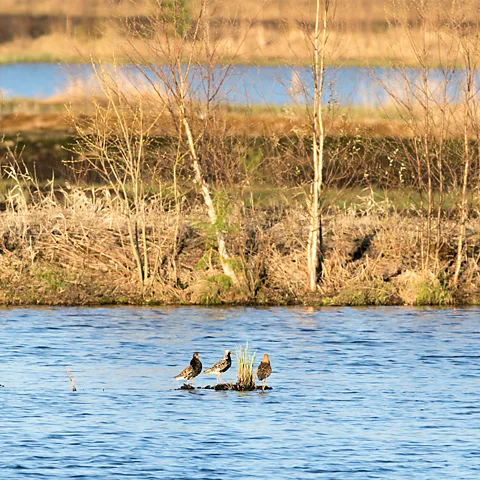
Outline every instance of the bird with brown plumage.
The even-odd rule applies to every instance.
[[[272,371],[272,370],[268,354],[264,353],[262,360],[257,369],[257,376],[259,380],[263,382],[262,389],[262,391],[264,391],[266,383],[266,379],[271,375]]]

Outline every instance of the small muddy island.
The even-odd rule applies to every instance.
[[[182,386],[176,390],[189,390],[204,389],[220,391],[225,391],[229,390],[238,391],[244,391],[267,390],[273,390],[273,387],[266,386],[264,387],[255,385],[255,384],[247,388],[240,386],[236,383],[229,382],[225,383],[217,384],[212,386],[208,385],[204,387],[197,387],[187,384],[182,385]]]

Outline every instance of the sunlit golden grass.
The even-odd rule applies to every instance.
[[[47,34],[37,38],[19,38],[0,44],[0,63],[31,62],[39,62],[88,63],[92,55],[98,60],[109,61],[114,56],[118,62],[128,63],[137,50],[147,60],[153,60],[142,42],[135,39],[127,41],[123,36],[119,36],[116,32],[107,30],[102,38],[81,38],[62,33]],[[335,49],[327,58],[327,64],[339,66],[385,66],[398,65],[415,66],[419,64],[414,49],[403,31],[393,29],[379,34],[368,31],[331,31],[332,44],[336,42],[346,47]],[[274,64],[309,64],[310,58],[302,30],[290,29],[288,34],[277,28],[264,29],[257,26],[250,29],[249,35],[241,45],[236,45],[230,37],[232,30],[228,28],[219,33],[221,44],[215,47],[218,52],[220,62],[228,62],[232,57],[232,52],[237,52],[234,63],[267,65]],[[449,52],[447,44],[438,45],[433,38],[428,48],[433,52],[440,48],[443,56]],[[409,34],[418,43],[421,38],[421,30],[414,30]],[[432,66],[437,66],[436,60],[431,58]],[[397,57],[399,51],[403,52],[401,60]],[[234,37],[243,36],[237,32]]]
[[[139,55],[146,61],[157,60],[149,57],[148,38],[137,38],[124,31],[125,24],[121,19],[128,16],[145,17],[151,13],[151,3],[146,0],[131,2],[120,2],[115,7],[109,0],[101,1],[61,2],[57,0],[46,0],[25,5],[13,0],[5,0],[0,6],[0,13],[16,15],[28,25],[32,16],[42,16],[53,11],[57,15],[65,15],[65,22],[55,23],[55,28],[46,26],[43,34],[33,38],[15,31],[11,40],[0,43],[0,63],[24,61],[89,62],[92,56],[100,60],[110,60],[114,55],[118,62],[127,62]],[[312,29],[314,15],[314,3],[304,0],[300,2],[278,0],[261,4],[250,0],[246,2],[213,2],[208,13],[212,23],[210,29],[216,42],[210,46],[215,49],[218,62],[269,64],[309,64],[311,60],[310,44],[305,35],[305,27]],[[337,0],[335,20],[329,27],[329,50],[326,59],[328,65],[385,65],[398,64],[414,66],[419,65],[418,50],[423,41],[422,31],[418,24],[419,14],[411,7],[405,17],[411,21],[408,30],[398,25],[403,13],[392,11],[390,0],[357,0],[353,9],[350,1]],[[429,64],[435,65],[452,55],[453,35],[437,36],[438,27],[431,14],[432,23],[424,42]],[[70,27],[68,16],[98,18],[96,25]],[[188,1],[187,15],[196,15],[199,2]],[[472,11],[466,7],[465,18],[474,18]],[[448,8],[437,19],[448,18]],[[188,43],[183,48],[188,56]]]
[[[87,14],[93,16],[132,15],[140,16],[149,14],[152,0],[115,1],[107,0],[79,0],[75,2],[67,2],[60,0],[38,0],[34,2],[28,2],[16,0],[2,0],[0,7],[0,13],[19,15],[47,15],[53,12],[58,15],[81,16]],[[214,18],[243,19],[259,14],[260,20],[308,20],[314,14],[315,6],[310,0],[273,0],[261,5],[256,0],[243,0],[242,2],[232,1],[222,1],[212,2],[212,9],[211,13]],[[338,0],[338,8],[337,17],[340,22],[347,22],[356,23],[360,27],[370,26],[379,30],[385,18],[391,19],[393,14],[392,0],[356,0],[354,5],[349,0]],[[464,2],[455,4],[457,8],[464,8],[468,19],[475,15],[475,3],[469,5]],[[419,14],[412,4],[406,16],[412,21],[418,20]],[[193,0],[186,0],[185,5],[189,10],[194,12],[200,5]],[[438,19],[442,20],[448,12],[448,2],[438,2],[445,10],[444,16]]]
[[[249,352],[248,341],[243,348],[242,346],[237,347],[236,355],[237,363],[237,376],[236,389],[242,391],[250,390],[255,388],[254,367],[254,363],[256,352],[252,354]]]

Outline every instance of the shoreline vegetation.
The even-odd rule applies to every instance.
[[[215,201],[223,215],[221,219],[240,282],[236,285],[222,272],[215,246],[215,238],[194,183],[190,181],[174,186],[168,165],[144,186],[146,191],[142,222],[146,226],[142,241],[148,253],[151,272],[148,281],[138,282],[135,259],[129,240],[129,218],[125,211],[124,199],[113,188],[87,176],[74,183],[68,164],[74,137],[47,139],[38,136],[29,142],[27,134],[22,140],[5,138],[1,144],[4,178],[0,195],[0,305],[191,304],[210,305],[233,304],[258,305],[443,305],[480,303],[480,275],[478,247],[480,240],[478,196],[471,191],[465,241],[465,252],[459,285],[452,288],[458,232],[458,215],[461,192],[454,188],[442,198],[441,241],[436,266],[425,267],[427,202],[405,170],[402,186],[402,165],[408,164],[408,158],[398,154],[393,165],[387,155],[405,148],[407,139],[378,137],[374,143],[367,137],[332,137],[327,140],[327,150],[342,156],[346,163],[336,165],[332,185],[323,196],[324,264],[323,276],[318,293],[308,293],[305,239],[308,228],[308,190],[305,184],[309,174],[309,152],[292,138],[277,139],[254,138],[237,165],[228,167],[240,176],[218,175]],[[175,146],[174,138],[161,140],[152,151],[153,158]],[[350,186],[340,186],[338,181],[353,176],[358,170],[362,172]],[[450,144],[452,168],[456,150],[462,146]],[[175,194],[182,196],[181,206],[175,200]],[[128,185],[128,194],[133,196],[133,185]]]
[[[318,2],[316,11],[302,9],[313,2],[277,2],[274,9],[243,2],[244,11],[257,12],[247,18],[240,7],[231,11],[225,3],[209,10],[209,3],[178,0],[149,3],[158,10],[130,12],[131,2],[118,2],[121,20],[109,31],[102,4],[89,16],[93,4],[86,0],[75,3],[76,12],[61,4],[56,32],[27,36],[31,29],[0,41],[0,57],[10,46],[12,55],[34,48],[38,54],[58,55],[48,47],[51,37],[67,48],[66,31],[77,45],[79,57],[92,58],[98,90],[74,92],[41,102],[16,99],[2,101],[0,116],[0,305],[180,304],[185,305],[443,305],[480,304],[480,102],[476,72],[480,63],[479,12],[475,2],[465,1],[463,10],[452,10],[457,2],[393,1],[396,10],[385,19],[385,2],[358,0],[362,18],[353,19],[355,8],[330,9],[341,0]],[[219,93],[232,64],[245,61],[305,62],[312,58],[313,97],[301,83],[295,84],[300,102],[292,107],[235,107],[223,105]],[[384,85],[390,103],[376,110],[345,108],[336,103],[331,85],[332,99],[323,103],[325,65],[349,61],[344,52],[369,64],[375,58],[394,58],[402,81],[400,90]],[[104,66],[99,50],[110,53],[112,37],[144,82],[119,76],[115,63]],[[31,3],[31,27],[52,6],[55,0]],[[441,75],[430,79],[431,65],[442,65]],[[12,0],[9,15],[25,16]],[[407,66],[417,64],[420,74],[413,80]],[[75,16],[91,19],[91,27],[85,27]],[[152,70],[147,77],[141,67],[151,62]],[[379,40],[389,49],[376,51]],[[226,64],[220,73],[211,67]],[[47,15],[46,25],[55,24]]]
[[[335,207],[330,208],[324,219],[325,237],[324,277],[318,293],[308,293],[303,239],[307,230],[305,209],[300,206],[271,206],[244,213],[242,221],[229,236],[238,249],[231,247],[232,254],[238,256],[239,285],[235,286],[221,270],[204,214],[197,207],[183,213],[180,218],[153,205],[146,220],[150,231],[145,238],[146,246],[155,254],[150,281],[140,285],[135,275],[136,266],[128,243],[128,226],[126,220],[106,191],[66,189],[62,202],[48,195],[39,199],[37,205],[2,213],[0,226],[2,234],[0,277],[0,303],[4,305],[20,305],[173,304],[217,305],[224,304],[267,305],[308,305],[319,306],[342,305],[443,305],[480,303],[478,272],[478,218],[467,223],[469,245],[458,288],[448,285],[453,272],[457,239],[454,220],[443,226],[450,231],[443,240],[440,274],[421,268],[423,217],[389,211],[388,202],[375,202],[374,197],[346,211]]]

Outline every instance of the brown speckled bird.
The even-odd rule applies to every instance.
[[[231,366],[232,360],[231,362],[231,358],[232,350],[226,350],[224,354],[222,359],[217,362],[211,367],[205,370],[204,369],[204,374],[212,374],[216,375],[217,379],[217,385],[222,373],[226,372]]]
[[[260,381],[263,381],[262,391],[264,390],[266,382],[266,379],[271,375],[272,371],[268,354],[264,354],[262,360],[257,369],[257,376]]]
[[[190,365],[183,370],[182,372],[174,377],[175,380],[185,380],[187,384],[190,379],[192,382],[192,387],[194,384],[194,379],[202,370],[202,364],[200,360],[197,352],[195,352],[190,362]]]

